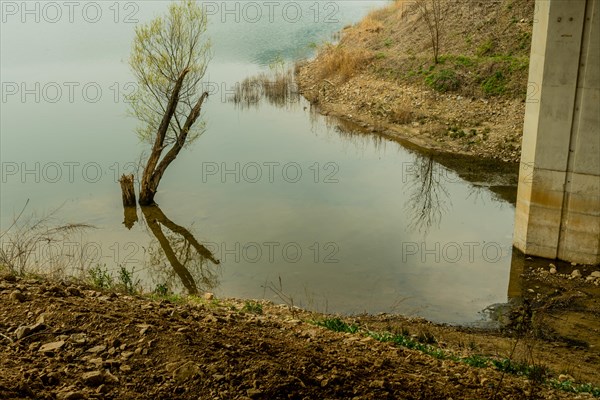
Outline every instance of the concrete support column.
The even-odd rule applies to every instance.
[[[537,0],[529,73],[529,92],[525,118],[514,236],[514,245],[525,254],[580,263],[595,264],[600,263],[600,25],[599,16],[600,0]]]

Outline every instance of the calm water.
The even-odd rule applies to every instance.
[[[144,147],[133,133],[137,122],[127,116],[127,105],[120,97],[130,91],[131,75],[126,64],[135,24],[126,22],[126,17],[144,22],[166,8],[167,2],[96,3],[103,13],[98,23],[87,22],[97,16],[75,10],[71,24],[67,8],[59,22],[50,23],[55,11],[40,9],[39,23],[31,15],[7,14],[1,28],[2,95],[0,156],[2,161],[1,224],[5,230],[29,198],[28,212],[45,213],[62,205],[58,215],[63,222],[84,222],[97,226],[61,249],[75,265],[82,263],[116,270],[120,264],[133,269],[148,289],[166,283],[174,290],[211,290],[219,296],[267,298],[334,313],[399,312],[451,323],[472,323],[482,319],[480,312],[490,304],[506,302],[511,260],[511,242],[514,208],[508,199],[515,195],[510,173],[478,173],[480,167],[455,158],[441,160],[389,141],[360,133],[356,128],[318,116],[303,100],[280,109],[267,103],[243,110],[224,99],[238,81],[267,68],[278,56],[288,61],[311,55],[313,44],[332,39],[332,34],[384,1],[302,3],[302,18],[293,24],[294,15],[275,9],[272,23],[265,7],[263,18],[255,24],[243,20],[255,17],[242,1],[237,15],[210,8],[215,14],[210,25],[214,56],[207,75],[214,93],[204,110],[208,130],[193,147],[182,153],[165,175],[157,199],[161,209],[138,211],[139,220],[130,231],[124,226],[118,175],[131,171]]]

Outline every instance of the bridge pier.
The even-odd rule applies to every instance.
[[[530,61],[528,102],[526,107],[513,245],[527,255],[587,264],[600,264],[600,25],[599,16],[600,0],[537,0]]]

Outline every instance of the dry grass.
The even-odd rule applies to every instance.
[[[410,110],[404,107],[395,107],[391,112],[389,116],[389,120],[394,123],[404,125],[411,123],[415,120],[415,114]]]
[[[26,205],[6,231],[0,233],[0,265],[6,269],[12,274],[22,276],[33,273],[58,277],[65,276],[66,269],[78,266],[74,264],[78,255],[63,251],[67,248],[62,245],[76,234],[94,227],[86,224],[57,224],[55,217],[59,209],[53,211],[46,215],[39,216],[35,214],[23,215]]]
[[[366,50],[350,48],[343,46],[337,46],[327,45],[319,52],[319,66],[318,75],[319,79],[326,79],[335,76],[340,78],[342,82],[345,82],[362,70],[372,60],[372,55]]]
[[[268,103],[279,107],[283,107],[299,101],[299,93],[294,78],[294,72],[290,69],[285,70],[279,70],[261,74],[253,77],[247,78],[240,84],[236,86],[235,94],[230,100],[238,106],[244,108],[259,105],[262,99],[266,99]]]

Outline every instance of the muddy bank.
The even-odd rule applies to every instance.
[[[366,399],[472,399],[491,398],[497,393],[497,399],[526,399],[590,398],[589,394],[568,393],[546,385],[535,385],[523,377],[503,373],[491,367],[478,368],[461,361],[433,356],[388,342],[379,342],[365,331],[402,331],[415,342],[423,337],[445,351],[464,356],[485,352],[503,358],[503,346],[510,346],[510,340],[499,335],[434,325],[425,321],[386,316],[356,318],[361,330],[353,334],[334,332],[315,325],[312,321],[325,321],[328,317],[269,303],[211,299],[207,297],[173,301],[97,291],[79,284],[6,277],[0,279],[0,397],[8,399],[24,398],[47,399],[152,399],[160,398],[192,399],[303,399],[307,398]],[[543,344],[540,361],[546,363],[551,347],[554,358],[561,357],[573,377],[562,375],[561,380],[593,377],[590,369],[598,363],[598,355],[585,349],[570,349],[561,345]]]

